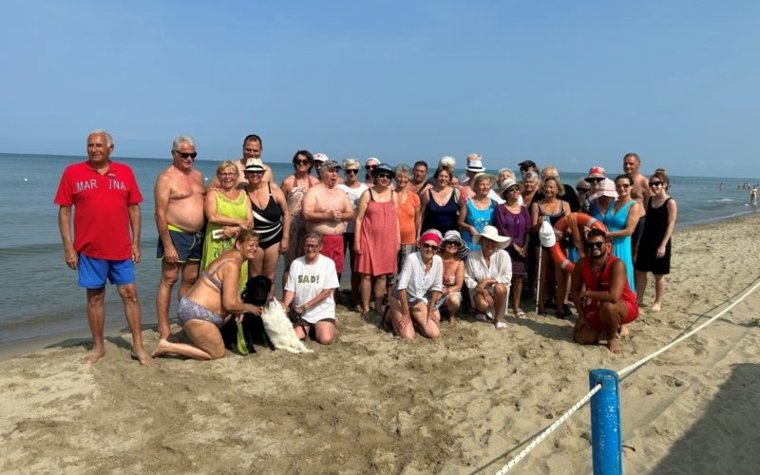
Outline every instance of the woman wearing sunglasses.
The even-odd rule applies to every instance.
[[[506,249],[511,258],[512,270],[511,290],[513,311],[516,318],[526,318],[526,314],[520,307],[520,303],[524,278],[527,276],[528,235],[531,225],[531,217],[528,209],[520,204],[521,188],[513,179],[509,179],[502,183],[501,194],[505,202],[497,207],[494,216],[494,224],[500,235],[511,237],[511,243]]]
[[[354,158],[346,158],[343,163],[343,171],[345,175],[345,181],[336,186],[345,192],[355,213],[361,195],[368,189],[367,185],[358,179],[360,171],[360,164],[358,160]],[[357,258],[354,252],[355,221],[351,220],[346,223],[346,229],[344,233],[344,254],[350,258],[350,270],[355,268]],[[360,275],[356,272],[351,272],[351,288],[352,304],[357,307],[360,302],[359,292],[360,282]]]
[[[608,231],[607,235],[612,239],[613,255],[622,260],[626,267],[628,283],[632,291],[636,292],[631,242],[631,238],[638,222],[640,215],[640,205],[631,195],[633,180],[630,175],[622,174],[615,178],[615,190],[619,197],[603,213],[604,217],[603,222],[607,227]]]
[[[428,230],[423,233],[419,241],[419,251],[409,255],[399,276],[396,288],[389,299],[390,319],[395,334],[404,339],[413,339],[415,335],[415,326],[422,336],[433,339],[438,337],[440,333],[439,328],[440,317],[437,304],[443,288],[442,279],[442,258],[436,254],[442,241],[440,234],[435,230]]]
[[[647,285],[647,272],[653,273],[655,280],[655,300],[650,309],[655,312],[660,311],[665,290],[665,276],[670,272],[671,237],[674,230],[677,213],[677,202],[668,194],[669,180],[663,169],[658,169],[650,178],[648,184],[653,195],[649,200],[642,236],[639,242],[635,265],[639,305],[643,304],[644,293]]]
[[[387,164],[381,164],[373,170],[374,184],[361,195],[358,206],[355,225],[354,250],[357,256],[357,265],[352,271],[361,273],[360,291],[362,316],[366,318],[369,313],[371,295],[374,286],[375,311],[382,312],[382,304],[386,291],[386,276],[395,274],[397,270],[397,255],[400,239],[398,221],[398,197],[391,187],[391,182],[395,174],[393,168]]]
[[[286,177],[281,184],[281,189],[285,196],[291,219],[288,249],[285,253],[285,261],[282,281],[283,285],[287,282],[289,267],[293,260],[303,254],[303,240],[306,233],[302,210],[302,200],[308,190],[319,182],[317,177],[310,175],[313,165],[313,155],[307,150],[298,150],[293,157],[292,162],[294,173]]]
[[[461,292],[464,282],[464,258],[468,253],[467,248],[458,231],[452,230],[445,234],[441,243],[439,253],[442,259],[443,267],[443,285],[442,294],[436,307],[443,308],[444,313],[448,314],[449,324],[455,325],[457,316],[456,314],[462,303],[462,296]]]

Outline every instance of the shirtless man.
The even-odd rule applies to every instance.
[[[574,341],[580,344],[598,344],[599,340],[606,339],[608,348],[615,353],[622,352],[618,337],[626,335],[624,326],[635,320],[639,313],[636,294],[629,289],[625,265],[620,259],[613,256],[609,250],[605,232],[597,229],[592,229],[587,236],[586,250],[589,255],[582,258],[575,267],[572,276],[571,293],[578,315],[574,331]]]
[[[628,153],[624,156],[623,163],[623,169],[625,173],[631,176],[632,182],[631,197],[635,199],[639,204],[640,214],[640,218],[632,235],[631,242],[634,259],[640,237],[643,230],[646,212],[646,200],[653,195],[648,185],[648,178],[640,172],[641,161],[639,157],[636,153]]]
[[[198,278],[199,266],[203,248],[204,202],[204,190],[202,173],[192,167],[197,156],[194,138],[187,136],[179,136],[173,141],[172,152],[172,164],[158,176],[154,189],[155,203],[155,219],[159,236],[157,256],[161,261],[161,276],[156,297],[157,319],[160,338],[165,339],[170,336],[169,313],[172,290],[181,272],[182,276],[178,294],[178,300],[182,298]]]
[[[253,158],[261,158],[263,148],[261,139],[258,135],[250,134],[244,138],[242,151],[243,157],[236,162],[239,172],[237,188],[245,188],[248,183],[245,177],[244,170],[248,159]],[[263,164],[265,171],[262,182],[275,182],[273,171],[269,165]],[[215,176],[208,185],[209,188],[219,188],[219,180]]]
[[[340,166],[336,160],[327,160],[320,169],[320,183],[311,187],[304,197],[303,202],[303,217],[306,222],[306,232],[318,232],[324,237],[320,253],[334,260],[339,281],[344,265],[344,246],[343,237],[346,227],[346,222],[354,220],[354,212],[347,195],[343,190],[337,187]]]

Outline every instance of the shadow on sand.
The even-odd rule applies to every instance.
[[[731,376],[722,386],[707,408],[705,415],[693,425],[687,433],[675,443],[670,452],[655,468],[652,473],[658,474],[685,473],[716,474],[720,473],[743,474],[756,474],[760,465],[760,408],[756,396],[760,391],[760,364],[739,364],[734,366]]]

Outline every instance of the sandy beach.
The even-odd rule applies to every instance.
[[[93,367],[78,363],[90,343],[87,338],[28,343],[25,355],[4,358],[0,375],[0,472],[39,473],[169,472],[174,473],[493,473],[588,390],[588,369],[603,367],[618,370],[659,348],[714,314],[758,279],[760,218],[752,216],[679,230],[675,234],[673,267],[662,312],[654,313],[645,308],[623,343],[624,354],[615,356],[604,347],[582,347],[571,342],[572,322],[529,314],[529,320],[507,319],[509,331],[499,334],[490,326],[465,317],[454,327],[445,324],[439,341],[401,341],[340,306],[337,342],[330,348],[307,342],[314,354],[296,355],[259,346],[255,355],[203,362],[172,358],[158,359],[156,367],[142,368],[129,358],[129,334],[124,327],[108,339],[106,357]],[[755,473],[760,463],[760,407],[755,403],[760,387],[760,295],[756,292],[710,326],[621,381],[624,455],[623,466],[625,473]],[[590,416],[586,406],[519,464],[512,473],[591,473]],[[143,335],[149,350],[157,344],[157,332],[146,326]],[[645,300],[653,300],[652,277]],[[107,320],[115,323],[122,315],[110,313]]]

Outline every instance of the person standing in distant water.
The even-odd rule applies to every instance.
[[[236,163],[240,174],[238,180],[237,187],[244,188],[249,184],[245,178],[244,171],[247,161],[252,158],[261,159],[263,147],[261,138],[257,135],[251,134],[244,138],[242,150],[242,157]],[[275,182],[274,173],[269,165],[264,165],[265,171],[262,181],[267,182]],[[209,182],[208,188],[215,188],[219,186],[219,180],[215,177]]]
[[[154,190],[155,204],[155,220],[159,237],[157,251],[157,258],[161,259],[161,276],[156,295],[156,302],[159,337],[164,340],[170,335],[169,312],[172,289],[182,273],[178,296],[178,300],[182,298],[197,280],[203,248],[204,204],[204,190],[202,173],[192,167],[197,155],[194,138],[188,136],[178,136],[172,143],[172,164],[159,175],[156,181]]]
[[[646,205],[645,201],[653,194],[648,185],[648,179],[640,172],[641,160],[637,154],[632,152],[624,155],[623,162],[623,167],[624,173],[630,176],[632,181],[631,196],[638,204],[639,219],[631,239],[632,251],[638,245],[645,222],[646,210]]]
[[[758,194],[757,186],[753,186],[750,195],[750,204],[755,205],[757,205],[757,192]]]
[[[334,160],[326,160],[319,170],[321,181],[310,189],[303,198],[303,216],[306,223],[307,232],[316,232],[323,236],[320,253],[330,258],[334,261],[339,281],[344,267],[344,234],[346,227],[346,223],[354,219],[354,213],[350,202],[345,192],[337,187],[339,173],[341,166]]]
[[[413,170],[412,169],[413,175],[409,184],[411,190],[419,194],[426,182],[429,167],[425,161],[421,160],[414,163]]]
[[[101,130],[94,130],[87,138],[87,161],[70,165],[64,171],[54,201],[59,207],[58,222],[67,266],[78,271],[78,286],[86,289],[88,322],[93,340],[93,349],[82,359],[83,363],[95,363],[105,354],[104,335],[105,309],[104,304],[106,279],[115,285],[124,305],[125,316],[132,334],[132,356],[145,366],[153,363],[144,350],[141,331],[141,310],[136,291],[134,265],[141,260],[140,242],[141,222],[139,203],[143,200],[132,170],[128,166],[109,160],[114,147],[111,135]],[[74,236],[72,236],[71,215],[74,206]]]
[[[306,232],[306,228],[302,211],[302,204],[303,198],[310,188],[319,183],[319,179],[311,174],[314,163],[314,156],[307,150],[300,150],[295,153],[292,162],[295,172],[284,179],[281,185],[281,190],[285,195],[291,218],[290,233],[290,242],[286,251],[282,282],[283,288],[287,281],[290,265],[294,259],[303,255],[303,242]]]
[[[651,307],[652,311],[656,312],[661,309],[665,288],[665,276],[670,272],[671,238],[674,229],[677,216],[677,203],[668,193],[669,185],[669,179],[663,170],[658,170],[649,179],[648,186],[654,193],[648,203],[647,218],[639,245],[635,264],[639,306],[643,305],[643,300],[647,282],[647,272],[653,272],[655,280],[655,301]]]

